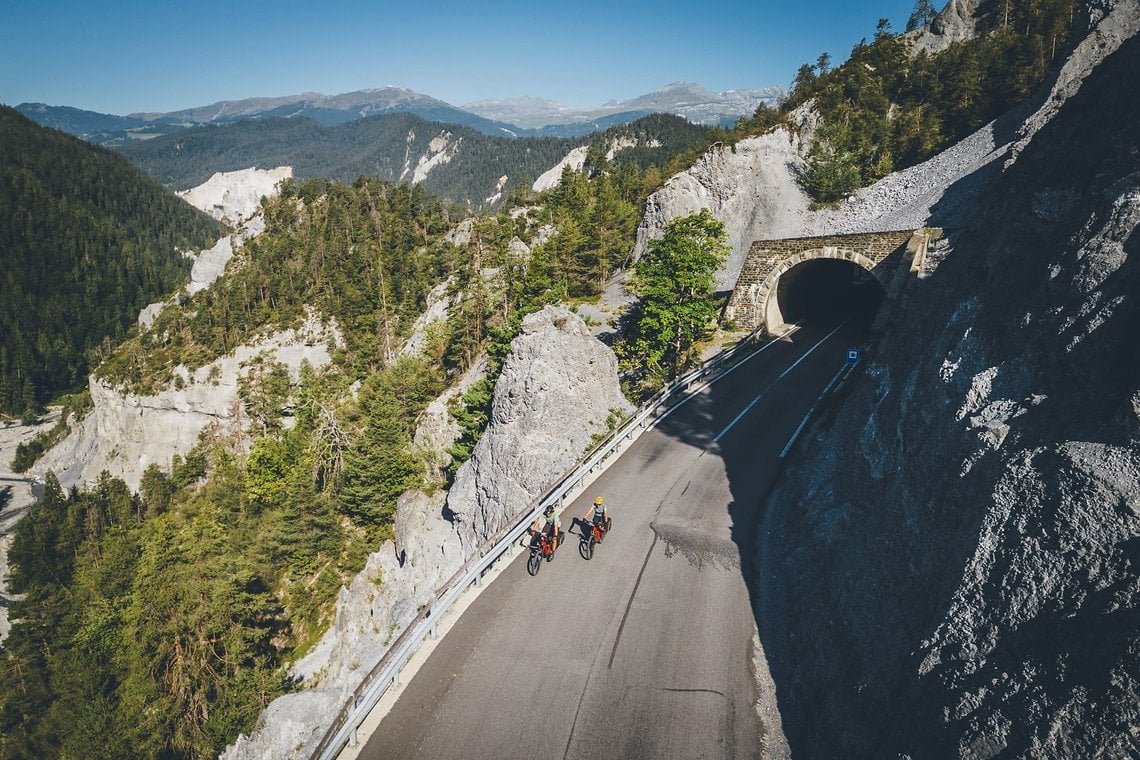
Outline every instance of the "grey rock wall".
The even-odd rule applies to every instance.
[[[1140,321],[1140,108],[1125,92],[1140,91],[1140,38],[1128,38],[1115,53],[1098,38],[1100,67],[1065,86],[1066,98],[1025,130],[1022,144],[950,238],[952,250],[933,275],[915,285],[901,323],[855,383],[832,425],[772,495],[758,548],[758,620],[793,755],[805,757],[1133,757],[1140,718],[1140,362],[1135,349]]]
[[[467,553],[471,553],[485,540],[521,513],[529,503],[555,482],[586,451],[594,434],[604,433],[611,410],[633,411],[619,388],[616,357],[610,349],[592,336],[581,318],[563,307],[549,306],[524,319],[521,334],[515,339],[496,385],[490,422],[472,457],[459,468],[447,501]]]
[[[956,42],[960,42],[973,38],[976,32],[976,14],[981,4],[981,0],[950,0],[926,28],[913,35],[914,51],[922,50],[930,54],[941,52]]]
[[[796,236],[800,228],[800,218],[808,209],[808,199],[795,182],[794,168],[803,163],[799,155],[799,138],[783,129],[769,134],[743,140],[732,147],[722,146],[712,148],[689,169],[670,178],[662,188],[649,197],[637,232],[632,258],[637,261],[647,249],[649,239],[660,237],[669,221],[707,209],[724,224],[731,250],[729,258],[717,276],[717,287],[722,290],[731,289],[742,266],[751,243],[758,239]]]

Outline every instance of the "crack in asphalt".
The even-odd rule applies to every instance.
[[[650,557],[658,539],[657,533],[654,533],[654,537],[648,550],[629,598],[616,636],[607,667],[611,669],[616,655],[616,651],[620,642],[623,629],[629,615],[632,605],[633,600],[636,595],[639,586],[641,582]]]
[[[728,699],[727,695],[720,691],[712,689],[694,688],[673,688],[663,687],[661,691],[677,693],[708,693],[717,695],[723,698]]]
[[[586,691],[585,684],[580,695],[579,701],[575,711],[573,722],[568,736],[566,745],[564,750],[563,759],[564,760],[569,756],[569,751],[571,746],[579,715],[584,699]],[[588,683],[588,673],[587,675],[587,685]],[[612,656],[611,661],[612,664]]]

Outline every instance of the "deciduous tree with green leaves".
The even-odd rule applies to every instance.
[[[676,219],[667,225],[661,238],[650,241],[648,251],[634,266],[633,292],[641,298],[631,315],[631,331],[621,351],[628,364],[641,368],[641,383],[644,388],[654,387],[677,375],[692,362],[695,344],[706,335],[720,308],[719,300],[714,295],[715,273],[729,253],[724,225],[705,208],[698,213]]]

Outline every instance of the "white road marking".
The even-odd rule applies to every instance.
[[[769,390],[773,387],[821,345],[833,336],[844,325],[840,325],[813,346],[771,383],[744,408],[725,428],[712,439],[712,443],[716,443],[722,437],[760,401]]]

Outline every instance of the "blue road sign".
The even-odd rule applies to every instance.
[[[856,364],[859,359],[859,351],[853,348],[847,350],[847,364],[852,365]]]

